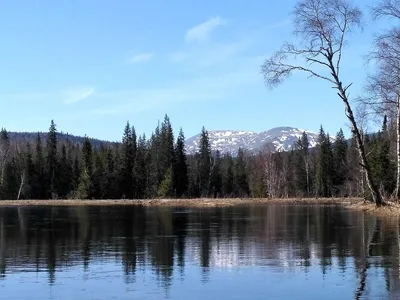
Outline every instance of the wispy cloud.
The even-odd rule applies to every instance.
[[[154,110],[163,110],[167,107],[180,103],[184,103],[222,100],[234,96],[243,91],[243,86],[256,85],[263,86],[259,81],[259,75],[257,70],[253,71],[253,65],[248,70],[226,73],[220,75],[199,77],[181,82],[177,82],[166,87],[154,87],[143,89],[138,89],[100,93],[97,93],[98,99],[103,103],[113,103],[92,110],[91,113],[95,115],[114,115],[130,113],[139,113]],[[118,99],[118,103],[112,102]]]
[[[226,20],[222,19],[222,18],[218,16],[213,18],[212,18],[207,21],[197,25],[187,31],[186,36],[185,38],[187,42],[202,42],[207,41],[209,37],[213,30],[219,26],[226,24]]]
[[[134,64],[146,62],[150,61],[153,58],[154,54],[153,52],[146,52],[144,53],[140,53],[135,55],[128,60],[128,63]]]
[[[68,104],[72,104],[83,100],[90,97],[95,93],[95,89],[91,87],[82,87],[73,89],[66,90],[61,92],[64,103]]]

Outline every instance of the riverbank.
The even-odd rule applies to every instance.
[[[366,211],[365,212],[384,217],[396,217],[400,216],[400,204],[392,202],[387,202],[385,206],[378,207],[373,203],[369,202],[359,201],[360,202],[353,203],[347,206],[351,209]]]
[[[333,204],[356,205],[362,201],[362,199],[356,198],[295,198],[277,199],[255,198],[223,198],[219,199],[207,198],[200,198],[196,199],[147,199],[129,200],[121,199],[115,200],[111,199],[107,200],[44,200],[6,200],[0,201],[0,206],[74,206],[81,205],[85,206],[118,205],[132,205],[155,206],[191,206],[204,207],[225,206],[229,206],[249,204],[314,204]]]

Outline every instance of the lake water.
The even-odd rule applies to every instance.
[[[0,299],[203,299],[207,300],[220,299],[400,299],[399,230],[399,219],[382,219],[338,206],[270,205],[245,206],[218,208],[189,208],[121,206],[83,207],[0,207]]]

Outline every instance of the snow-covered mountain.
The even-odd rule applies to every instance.
[[[291,149],[297,140],[301,136],[303,132],[307,133],[311,148],[317,145],[318,134],[316,133],[301,129],[289,127],[277,127],[260,133],[249,131],[232,131],[228,130],[222,131],[208,131],[211,147],[214,151],[218,150],[222,153],[231,152],[234,156],[239,148],[240,148],[250,151],[256,151],[265,148],[269,149],[271,151],[286,151]],[[200,133],[186,140],[186,150],[188,154],[194,154],[199,148]]]

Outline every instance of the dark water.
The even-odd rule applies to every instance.
[[[200,209],[120,206],[112,207],[62,207],[0,208],[0,299],[7,299],[216,299],[400,299],[399,268],[399,219],[386,220],[333,206],[270,205],[266,206],[247,206],[231,208],[204,208]]]

